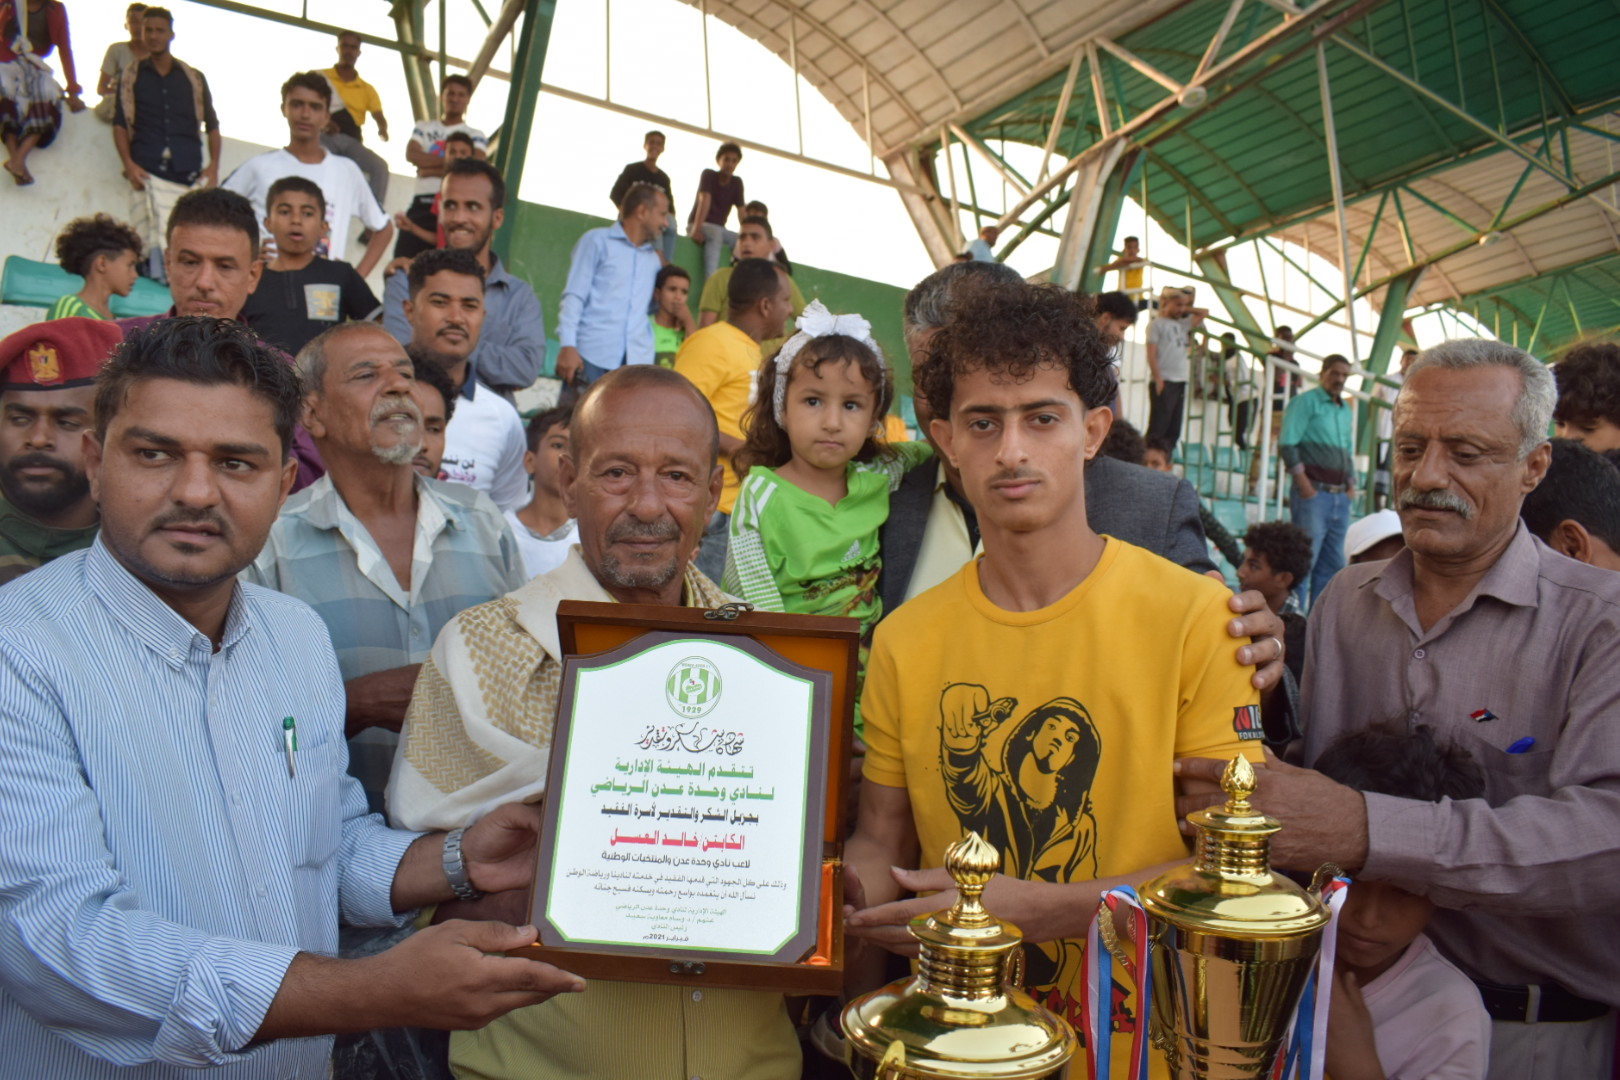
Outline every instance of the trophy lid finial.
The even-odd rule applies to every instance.
[[[1000,853],[976,832],[968,831],[962,839],[950,845],[946,850],[944,862],[958,889],[959,899],[945,919],[959,926],[972,927],[987,925],[991,920],[981,903],[981,896],[985,887],[999,870],[1001,865]]]
[[[1227,766],[1223,773],[1221,785],[1228,798],[1226,810],[1227,814],[1244,815],[1251,813],[1250,798],[1257,788],[1257,777],[1252,764],[1240,753]]]

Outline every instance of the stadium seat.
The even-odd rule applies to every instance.
[[[62,269],[59,265],[13,255],[6,258],[0,277],[0,303],[49,309],[61,296],[76,292],[84,286],[83,279]],[[159,314],[167,311],[173,303],[168,287],[146,278],[140,278],[129,297],[112,296],[111,303],[113,314],[119,318]]]

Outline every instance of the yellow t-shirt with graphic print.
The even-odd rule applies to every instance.
[[[1111,537],[1095,570],[1064,598],[1044,609],[1018,613],[995,606],[979,588],[978,559],[938,586],[898,607],[876,630],[862,702],[866,731],[865,780],[908,790],[924,868],[941,865],[945,848],[971,828],[1002,852],[1003,873],[1057,883],[1123,876],[1189,854],[1175,815],[1172,761],[1184,756],[1263,759],[1252,670],[1237,664],[1225,586]],[[1078,1027],[1081,1021],[1084,940],[1066,939],[1027,947],[1025,983],[1037,999]],[[1115,1074],[1128,1062],[1130,1032],[1144,1019],[1128,984],[1113,993]]]

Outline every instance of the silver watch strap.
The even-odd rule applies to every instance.
[[[477,900],[484,894],[471,884],[462,850],[462,841],[465,827],[452,830],[445,834],[442,861],[445,874],[456,897],[463,900]]]

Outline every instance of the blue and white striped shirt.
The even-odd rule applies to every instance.
[[[236,587],[220,650],[118,563],[99,538],[91,548],[63,557],[0,589],[0,1047],[7,1076],[132,1080],[191,1076],[195,1067],[222,1066],[214,1075],[235,1078],[327,1075],[330,1039],[285,1040],[244,1049],[256,1033],[296,952],[335,953],[339,923],[398,925],[389,894],[398,863],[416,834],[391,830],[366,811],[361,786],[345,774],[344,693],[329,637],[319,618],[298,600],[247,584]],[[286,715],[297,723],[296,773],[290,776],[282,735]]]

